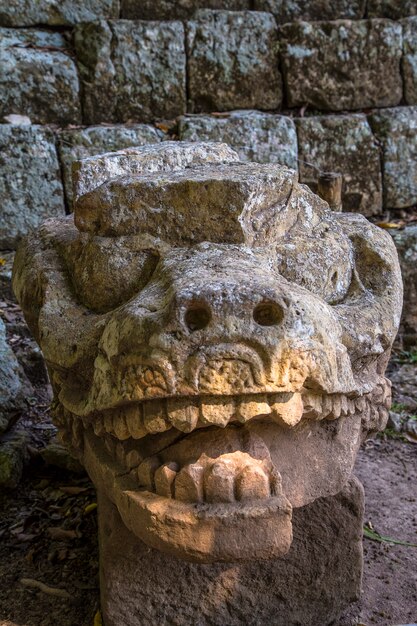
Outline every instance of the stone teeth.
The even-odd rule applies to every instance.
[[[154,476],[155,478],[155,473],[158,468],[160,464],[158,457],[154,456],[146,459],[140,464],[137,470],[137,477],[140,485],[144,487],[149,491],[154,491],[155,487]]]
[[[197,462],[197,463],[190,464],[181,469],[176,478],[175,483],[175,499],[185,502],[190,502],[195,503],[203,501],[203,480],[204,468],[202,464]]]
[[[253,418],[263,415],[267,415],[271,413],[272,409],[270,405],[266,400],[266,397],[262,396],[257,396],[257,398],[248,400],[244,399],[239,403],[237,410],[237,417],[240,422],[244,423]]]
[[[235,405],[233,400],[228,397],[214,397],[208,399],[204,398],[201,403],[201,407],[200,418],[203,425],[215,425],[221,427],[225,427],[233,416],[235,412]]]
[[[113,413],[109,411],[104,415],[103,420],[105,432],[111,434],[113,433]]]
[[[143,422],[142,409],[141,405],[131,405],[125,409],[125,415],[127,427],[129,431],[130,435],[133,439],[140,439],[148,434]]]
[[[284,423],[289,426],[295,426],[302,418],[304,410],[303,400],[300,393],[294,393],[290,399],[286,402],[274,402],[272,405],[273,417],[280,423]]]
[[[331,415],[332,415],[333,419],[336,419],[340,417],[341,413],[341,402],[340,395],[335,395],[333,396],[332,397],[333,403]]]
[[[355,399],[355,401],[356,409],[361,412],[365,411],[367,403],[365,397],[362,396]]]
[[[217,461],[205,472],[204,481],[205,500],[210,503],[221,502],[232,502],[235,500],[234,491],[235,469],[235,465],[231,459],[225,458]]]
[[[264,471],[259,465],[248,464],[237,477],[236,482],[236,498],[240,501],[247,501],[257,499],[264,499],[269,498],[271,494],[269,480]]]
[[[186,433],[190,432],[196,428],[199,417],[199,409],[196,404],[192,404],[190,400],[186,398],[182,399],[168,399],[167,406],[168,418],[174,427],[182,432]]]
[[[96,417],[95,415],[92,425],[95,435],[100,437],[104,435],[106,431],[105,432],[104,420],[102,415],[97,415]]]
[[[113,419],[113,430],[115,435],[119,440],[124,441],[130,437],[130,433],[128,428],[125,414],[123,410],[119,410],[114,414]]]
[[[325,418],[332,414],[333,405],[333,401],[331,396],[329,395],[324,395],[322,399],[322,417]]]
[[[160,466],[156,471],[154,476],[155,488],[157,494],[171,499],[174,495],[174,482],[176,478],[179,467],[177,463],[173,462]]]
[[[105,447],[110,455],[113,456],[115,451],[115,443],[111,436],[107,435],[104,438]]]
[[[138,451],[134,449],[133,449],[126,453],[125,458],[125,463],[126,467],[130,470],[138,466],[141,460],[141,457]]]
[[[166,416],[166,400],[153,400],[151,401],[144,402],[143,407],[143,420],[144,426],[149,433],[153,434],[163,432],[170,429],[171,425]]]

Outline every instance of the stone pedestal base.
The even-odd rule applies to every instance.
[[[305,507],[295,510],[293,514],[294,541],[288,554],[280,559],[242,564],[217,564],[203,565],[184,562],[148,547],[127,530],[113,504],[102,496],[99,501],[102,612],[105,626],[326,626],[336,619],[348,605],[359,597],[362,572],[362,555],[363,489],[358,480],[353,477],[337,496],[320,499]]]

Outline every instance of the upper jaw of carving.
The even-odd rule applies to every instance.
[[[322,395],[303,390],[302,392],[251,394],[231,396],[172,397],[132,403],[97,413],[84,420],[86,424],[91,423],[96,435],[101,436],[108,433],[123,441],[130,438],[139,439],[149,434],[161,433],[173,428],[187,434],[196,429],[211,426],[224,427],[233,422],[244,424],[252,419],[262,419],[293,427],[303,418],[310,419],[333,419],[354,414],[359,411],[363,412],[368,404],[366,396],[350,398],[343,394]]]

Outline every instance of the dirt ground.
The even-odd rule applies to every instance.
[[[18,488],[0,493],[0,626],[99,626],[99,603],[97,524],[94,488],[85,474],[73,473],[45,464],[39,455],[39,451],[55,432],[49,418],[43,376],[34,370],[33,375],[35,394],[19,423],[32,435],[31,461]],[[394,382],[394,416],[400,424],[396,432],[392,423],[386,432],[366,442],[357,458],[356,473],[364,485],[366,494],[365,526],[378,535],[415,545],[403,545],[364,537],[364,573],[362,598],[335,626],[390,626],[417,622],[417,428],[417,353],[397,353],[392,362],[389,375]],[[20,314],[6,293],[0,294],[0,311],[8,326],[14,349],[20,356],[31,348]],[[39,582],[48,586],[39,590]],[[412,430],[404,429],[407,423]],[[159,626],[146,624],[137,626]]]

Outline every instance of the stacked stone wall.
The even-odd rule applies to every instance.
[[[13,249],[22,235],[45,218],[72,210],[71,174],[71,160],[105,151],[171,139],[186,140],[224,140],[236,149],[242,159],[282,164],[298,170],[300,179],[315,190],[320,172],[331,170],[343,173],[343,208],[376,218],[388,210],[412,209],[417,203],[417,2],[410,0],[224,0],[9,0],[0,9],[0,249]]]

